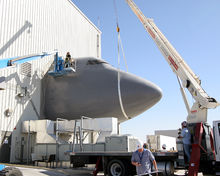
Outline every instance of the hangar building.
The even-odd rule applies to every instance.
[[[99,29],[76,7],[71,0],[1,0],[0,4],[0,89],[5,89],[0,91],[0,144],[1,148],[0,153],[0,161],[21,162],[24,154],[24,143],[23,138],[20,134],[22,121],[39,119],[40,110],[41,80],[50,67],[54,59],[53,57],[48,57],[9,67],[1,67],[1,60],[20,56],[51,51],[57,49],[60,55],[65,56],[67,51],[71,52],[72,57],[82,57],[86,56],[101,57],[101,33]],[[20,96],[25,92],[27,96]]]

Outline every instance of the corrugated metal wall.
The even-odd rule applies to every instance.
[[[0,59],[4,58],[8,58],[36,53],[40,53],[44,51],[51,51],[58,48],[59,55],[65,56],[66,52],[70,51],[72,57],[81,57],[86,56],[101,57],[101,33],[87,18],[70,0],[0,0]],[[11,67],[0,69],[0,77],[2,76],[6,77],[6,90],[0,91],[0,131],[13,131],[12,142],[12,148],[16,146],[21,146],[20,132],[21,128],[20,122],[24,120],[34,119],[38,119],[38,114],[40,114],[40,99],[41,79],[50,66],[53,61],[53,57],[47,57],[47,58],[28,62],[31,64],[31,77],[22,72],[23,67],[28,66],[23,64]],[[15,148],[13,153],[11,151],[11,161],[14,162],[18,160],[22,156],[15,156],[15,153],[20,154],[19,148]],[[18,93],[27,90],[25,97],[19,97]],[[12,113],[8,118],[5,113],[8,110]]]
[[[2,69],[0,69],[0,76],[4,76],[6,84],[6,89],[0,91],[0,129],[1,133],[0,134],[3,141],[4,137],[7,131],[12,131],[11,152],[11,162],[20,162],[22,157],[21,154],[21,144],[22,146],[21,137],[21,127],[22,121],[27,120],[35,120],[39,118],[40,110],[41,84],[41,80],[44,76],[53,61],[53,57],[51,56],[37,60]],[[11,114],[7,117],[6,113],[8,110]],[[24,96],[18,96],[21,92]]]
[[[26,63],[2,69],[0,69],[0,75],[6,77],[6,89],[0,91],[0,100],[1,104],[0,109],[1,114],[0,119],[1,123],[0,124],[0,131],[12,131],[16,127],[17,123],[20,118],[27,118],[27,120],[30,115],[30,119],[36,119],[39,117],[36,115],[40,114],[40,98],[41,80],[51,64],[53,60],[51,57],[29,62],[31,70],[31,75],[28,75],[22,72],[22,68]],[[10,116],[6,116],[6,110],[10,110],[11,114]],[[19,93],[23,93],[25,97],[19,97]],[[27,117],[25,117],[25,111],[28,111]],[[36,113],[34,108],[36,108]]]
[[[71,1],[67,0],[0,0],[0,58],[5,58],[15,56],[20,56],[26,54],[36,53],[58,49],[63,56],[69,50],[74,57],[83,56],[95,56],[93,57],[101,56],[100,43],[100,32],[82,13]],[[99,42],[97,44],[97,38],[99,38]],[[99,45],[99,50],[96,49]]]

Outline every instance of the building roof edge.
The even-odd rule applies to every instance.
[[[77,7],[72,1],[73,0],[66,0],[69,1],[70,4],[83,16],[95,29],[101,34],[102,33],[100,29],[98,29],[98,28],[95,24],[90,21],[92,20],[88,20],[90,19]]]

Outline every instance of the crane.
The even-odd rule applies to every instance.
[[[188,113],[187,121],[192,132],[193,137],[194,141],[192,147],[191,157],[188,170],[188,176],[197,176],[199,170],[204,167],[215,167],[209,163],[215,163],[216,159],[216,155],[215,151],[213,133],[210,126],[206,123],[207,121],[207,110],[216,108],[219,104],[216,100],[208,95],[201,86],[201,82],[199,78],[186,63],[180,55],[163,34],[158,28],[152,19],[146,18],[144,15],[132,0],[125,0],[136,15],[143,25],[146,30],[149,34],[155,43],[177,77],[183,99]],[[191,108],[190,108],[184,88],[186,88],[192,96],[195,101]]]
[[[187,122],[192,123],[207,122],[207,109],[213,109],[220,105],[216,100],[208,95],[201,86],[201,81],[199,78],[192,70],[183,59],[180,55],[163,34],[158,28],[152,19],[144,17],[144,15],[132,0],[126,0],[126,1],[132,10],[136,15],[143,25],[146,30],[149,34],[170,66],[173,71],[176,75],[180,86],[180,90],[188,113]],[[189,92],[192,96],[195,101],[190,109],[190,107],[186,95],[184,88],[188,89]]]

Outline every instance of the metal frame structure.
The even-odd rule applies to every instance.
[[[86,119],[92,119],[92,118],[84,116],[83,117],[82,115],[80,120],[75,120],[74,132],[73,139],[73,143],[72,152],[74,152],[75,148],[75,141],[78,140],[80,141],[80,150],[82,153],[83,149],[83,143],[84,139],[88,136],[89,132],[94,132],[94,130],[90,130],[83,128],[83,120]],[[80,139],[76,139],[77,128],[78,128],[79,138]],[[84,138],[83,131],[87,131],[88,132],[86,136]],[[77,126],[77,121],[79,124],[79,126]]]

